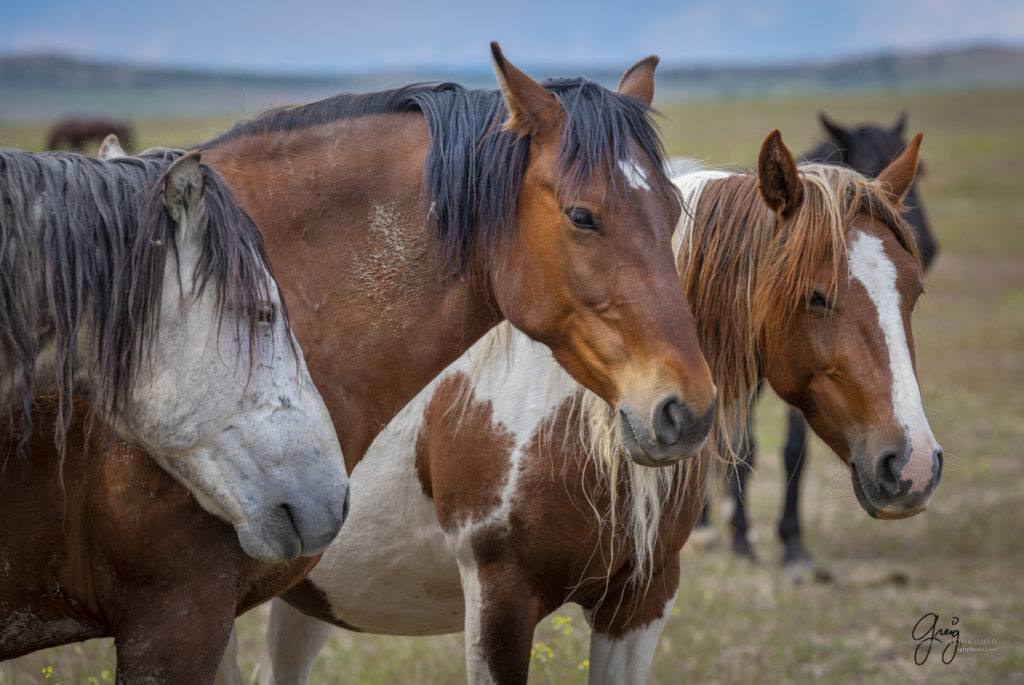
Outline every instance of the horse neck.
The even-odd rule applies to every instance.
[[[203,159],[224,176],[236,197],[260,226],[278,284],[287,298],[290,319],[311,374],[332,415],[349,470],[362,458],[371,441],[403,406],[502,317],[486,284],[477,279],[444,276],[427,227],[421,199],[422,172],[429,138],[425,120],[420,114],[385,114],[335,121],[316,130],[282,131],[224,140],[204,149]]]

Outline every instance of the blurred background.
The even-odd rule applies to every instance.
[[[466,1],[335,3],[314,0],[150,3],[121,1],[92,3],[45,1],[5,4],[0,22],[0,145],[38,151],[75,146],[93,155],[99,138],[75,142],[60,125],[70,120],[125,129],[129,149],[198,143],[271,106],[306,102],[340,92],[376,90],[422,80],[454,80],[473,87],[495,88],[487,42],[497,39],[508,59],[535,77],[584,75],[613,88],[626,67],[649,54],[660,55],[655,103],[668,152],[718,167],[751,167],[765,134],[778,127],[794,153],[806,152],[824,137],[819,112],[849,128],[868,122],[890,128],[905,111],[908,136],[922,130],[924,172],[917,189],[941,248],[914,319],[918,369],[927,415],[946,455],[944,477],[928,512],[908,520],[871,521],[857,505],[846,470],[820,441],[809,444],[802,496],[805,542],[817,561],[817,573],[796,579],[781,569],[775,529],[782,503],[781,451],[786,408],[765,392],[757,413],[758,462],[746,492],[759,564],[732,556],[719,496],[709,542],[685,548],[680,599],[660,643],[650,678],[651,683],[822,680],[833,682],[1024,682],[1024,458],[1024,3],[1019,0],[865,0],[856,4],[779,1],[516,2],[493,5]],[[415,639],[353,635],[338,630],[316,664],[314,682],[449,683],[464,679],[462,636]],[[113,642],[99,639],[0,664],[0,683],[101,683],[114,679]],[[588,631],[578,610],[565,608],[543,622],[536,635],[531,683],[586,682]],[[950,665],[936,657],[915,665],[909,634],[919,617],[934,611],[943,626],[958,617],[962,647]],[[262,639],[265,606],[241,619],[242,669],[250,671]]]

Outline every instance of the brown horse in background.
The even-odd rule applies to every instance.
[[[72,150],[79,150],[87,142],[93,141],[99,143],[108,135],[113,134],[117,136],[121,144],[127,148],[133,147],[133,129],[127,122],[115,119],[102,119],[68,118],[58,122],[50,128],[47,139],[47,150],[56,150],[66,147]]]

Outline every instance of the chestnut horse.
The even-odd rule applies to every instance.
[[[129,147],[132,143],[132,129],[126,122],[113,119],[101,119],[69,118],[60,121],[53,125],[48,134],[47,141],[47,150],[57,150],[65,146],[72,150],[79,150],[87,141],[101,141],[110,134],[116,135],[123,144]]]
[[[306,683],[312,663],[334,625],[365,632],[417,635],[464,631],[469,682],[526,683],[533,629],[541,618],[567,601],[580,604],[591,627],[590,683],[643,683],[679,583],[679,553],[701,509],[708,456],[660,469],[646,469],[623,458],[621,427],[607,407],[558,368],[547,351],[508,329],[505,342],[492,333],[428,386],[386,429],[351,475],[357,496],[348,523],[306,579],[272,603],[267,656],[259,666],[258,682]],[[775,130],[762,146],[758,175],[712,172],[677,178],[689,209],[673,240],[680,272],[723,403],[741,414],[761,377],[806,414],[812,426],[849,466],[853,488],[864,509],[875,518],[900,518],[924,511],[940,478],[942,457],[923,413],[914,367],[910,315],[923,285],[912,234],[901,217],[899,202],[913,181],[920,135],[875,183],[846,168],[809,164],[798,167]],[[225,681],[240,680],[227,655]]]
[[[283,289],[290,294],[289,313],[313,376],[324,395],[343,443],[346,461],[354,465],[384,424],[434,375],[504,316],[550,346],[556,359],[608,402],[630,437],[630,456],[642,463],[670,463],[699,452],[712,423],[715,391],[671,257],[670,239],[681,210],[676,190],[664,173],[660,146],[649,118],[655,58],[644,60],[626,72],[615,94],[582,79],[539,85],[506,62],[495,45],[493,51],[502,92],[468,92],[455,85],[416,86],[361,96],[344,95],[319,103],[271,112],[202,147],[204,157],[219,167],[263,229]],[[219,521],[205,516],[160,472],[130,449],[68,498],[69,521],[87,511],[116,522],[87,531],[96,555],[85,559],[74,552],[82,542],[74,536],[61,542],[76,585],[60,585],[67,613],[49,619],[71,629],[87,616],[89,628],[59,641],[116,634],[119,678],[198,683],[212,680],[235,614],[288,588],[312,565],[308,562],[260,568],[242,554]],[[118,527],[117,494],[121,482],[136,482],[164,504],[160,512],[133,511],[131,524]],[[60,503],[48,515],[51,539],[62,539]],[[34,584],[10,593],[24,604],[40,588]],[[190,532],[187,555],[182,537],[168,533],[169,521]],[[61,574],[60,551],[40,574]],[[32,649],[56,644],[38,633]],[[39,478],[26,478],[22,487],[44,487]],[[19,545],[31,543],[12,531]]]
[[[829,138],[803,156],[808,160],[842,164],[871,177],[877,177],[907,145],[903,137],[906,121],[904,112],[891,128],[867,123],[852,129],[846,129],[821,114],[819,118]],[[783,455],[785,490],[782,514],[776,529],[783,544],[782,563],[799,577],[813,566],[813,561],[802,540],[799,512],[799,494],[806,449],[806,426],[802,414],[790,408]],[[748,414],[746,428],[733,435],[733,447],[740,461],[735,470],[727,471],[729,488],[734,505],[730,521],[733,551],[742,556],[757,559],[748,537],[749,524],[744,496],[747,487],[747,476],[754,466],[755,446],[750,423],[753,418]],[[915,179],[904,200],[904,218],[912,229],[925,273],[939,250],[917,194]],[[698,526],[706,523],[708,504]]]
[[[322,551],[341,527],[347,484],[341,452],[326,409],[299,354],[265,256],[260,233],[217,174],[194,152],[157,150],[141,156],[103,162],[70,153],[35,154],[0,149],[0,416],[20,406],[20,434],[30,435],[32,397],[45,393],[57,393],[58,418],[52,435],[60,448],[71,418],[73,393],[89,396],[98,417],[112,426],[119,436],[139,446],[191,491],[207,510],[232,524],[248,554],[271,561]]]

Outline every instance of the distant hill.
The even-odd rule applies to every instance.
[[[827,63],[758,67],[713,67],[658,70],[659,93],[667,88],[684,97],[716,97],[761,94],[784,94],[796,92],[825,92],[875,90],[959,89],[1024,85],[1024,48],[979,47],[964,49],[898,55],[882,55]]]
[[[421,80],[455,80],[472,87],[495,88],[491,73],[402,73],[323,76],[279,76],[258,74],[156,69],[129,65],[93,63],[64,57],[43,55],[0,57],[0,120],[35,120],[72,114],[114,114],[130,117],[224,116],[231,119],[255,114],[270,106],[311,101],[339,92],[373,90]],[[887,55],[827,63],[756,67],[675,67],[663,64],[658,73],[658,98],[715,98],[751,95],[781,95],[803,92],[874,90],[947,89],[1024,85],[1024,49],[987,47],[905,55]],[[583,74],[613,88],[622,72],[587,72]],[[534,76],[577,75],[579,70],[540,69],[530,71]]]

